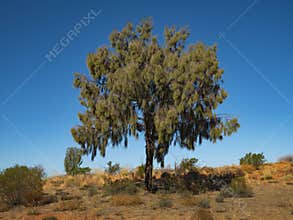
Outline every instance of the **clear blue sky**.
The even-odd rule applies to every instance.
[[[184,157],[197,157],[210,166],[238,163],[240,157],[247,152],[263,152],[269,161],[275,161],[280,156],[291,153],[293,149],[292,139],[293,123],[293,67],[292,62],[293,40],[293,2],[289,0],[279,1],[270,0],[216,1],[110,1],[10,1],[1,1],[0,14],[0,46],[1,81],[0,92],[0,156],[0,169],[17,164],[35,165],[42,164],[50,175],[63,172],[63,159],[67,147],[76,145],[71,136],[70,129],[78,123],[77,112],[83,110],[78,101],[78,91],[72,87],[73,72],[87,73],[85,61],[87,54],[108,43],[108,37],[113,29],[120,29],[129,21],[136,23],[143,17],[152,16],[154,21],[156,35],[161,35],[165,25],[189,26],[191,33],[188,43],[202,41],[208,44],[216,43],[221,67],[225,69],[224,78],[224,87],[229,91],[229,97],[218,111],[224,113],[231,113],[239,117],[241,127],[238,133],[216,144],[204,143],[192,152],[172,146],[165,163],[173,165]],[[144,142],[141,138],[139,141],[131,140],[128,149],[108,147],[106,158],[97,157],[93,163],[86,158],[86,165],[103,168],[108,160],[118,162],[125,166],[133,167],[144,161]],[[83,25],[81,31],[58,56],[49,63],[45,56],[75,25],[86,17],[92,8],[95,12],[102,11],[87,25]]]

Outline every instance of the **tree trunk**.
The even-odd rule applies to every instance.
[[[147,137],[147,134],[146,136],[146,157],[145,174],[145,186],[148,191],[152,191],[152,178],[153,164],[154,150],[154,146],[153,141],[151,137]]]
[[[154,124],[153,117],[150,115],[152,114],[144,114],[145,133],[146,149],[146,155],[145,174],[145,187],[147,191],[152,191],[152,178],[153,164],[154,152],[155,148],[154,131]]]

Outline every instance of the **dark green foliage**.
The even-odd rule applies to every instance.
[[[82,162],[82,157],[84,153],[84,150],[82,149],[77,148],[73,147],[69,147],[71,148],[67,148],[66,155],[64,161],[64,165],[66,173],[69,175],[85,174],[90,172],[92,170],[88,167],[83,167],[85,168],[80,167],[83,161]]]
[[[133,195],[137,193],[138,192],[138,188],[137,187],[132,181],[126,180],[122,180],[118,181],[104,185],[104,190],[107,195],[124,194],[128,194]]]
[[[224,71],[219,66],[216,46],[208,46],[202,43],[193,44],[186,48],[185,42],[189,35],[189,31],[185,28],[178,29],[174,27],[166,28],[164,32],[164,41],[161,45],[156,36],[152,34],[153,25],[149,18],[135,27],[130,22],[120,31],[114,31],[110,37],[110,46],[101,47],[94,53],[88,55],[87,61],[90,77],[80,73],[75,74],[74,86],[80,90],[80,102],[85,108],[85,112],[77,114],[82,124],[71,129],[75,141],[91,155],[93,160],[98,152],[105,157],[106,148],[109,143],[117,147],[122,141],[127,148],[129,135],[136,137],[144,133],[146,144],[146,157],[145,184],[148,190],[151,190],[153,159],[156,159],[164,167],[164,157],[168,152],[171,145],[178,144],[183,147],[194,151],[196,144],[201,144],[203,140],[213,141],[222,140],[223,136],[230,135],[240,127],[237,119],[225,114],[216,114],[216,108],[227,98],[228,94],[222,87],[223,83],[222,76]]]
[[[196,168],[196,164],[198,161],[198,159],[194,158],[184,158],[181,162],[179,166],[179,168],[180,172],[185,173],[189,172],[190,171],[195,169]]]
[[[119,173],[121,169],[119,164],[118,163],[112,164],[112,161],[109,161],[107,164],[107,168],[106,166],[105,172],[111,175],[114,175]]]
[[[16,166],[6,169],[0,173],[0,199],[8,205],[10,206],[21,205],[32,205],[36,204],[42,198],[43,186],[43,181],[42,179],[45,175],[44,170],[40,167],[36,167],[28,168],[30,167],[16,165]]]
[[[159,200],[159,207],[162,208],[170,208],[174,205],[173,204],[172,200],[165,198],[163,198]]]
[[[244,177],[236,177],[238,178],[234,178],[231,183],[231,188],[234,194],[233,196],[238,197],[252,197],[253,195],[252,189],[247,184]]]
[[[247,153],[244,157],[240,159],[240,165],[242,165],[246,164],[251,165],[257,168],[261,165],[265,163],[265,158],[263,153]]]

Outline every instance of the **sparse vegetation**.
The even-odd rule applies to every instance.
[[[54,210],[57,211],[68,211],[79,210],[83,210],[82,206],[81,206],[82,204],[80,200],[74,199],[76,200],[71,200],[63,201],[59,203],[58,202],[58,207]]]
[[[36,204],[42,198],[43,186],[43,178],[45,175],[44,170],[40,167],[36,167],[28,168],[30,167],[16,165],[16,166],[6,169],[0,173],[0,199],[5,203],[10,206],[21,205],[31,205]]]
[[[159,201],[159,207],[162,208],[170,208],[174,205],[173,204],[172,200],[171,200],[167,198],[161,198]]]
[[[263,153],[247,153],[245,156],[240,159],[240,165],[251,165],[255,167],[255,168],[259,168],[259,166],[264,164],[265,162],[265,158]]]
[[[107,195],[124,194],[128,194],[133,195],[137,193],[138,192],[138,188],[137,187],[132,181],[126,180],[120,180],[122,181],[118,181],[111,183],[105,184],[103,189]]]
[[[118,195],[113,195],[111,199],[112,204],[118,206],[134,206],[142,204],[143,202],[139,196],[135,195],[130,195],[120,194]]]
[[[287,155],[285,156],[284,156],[278,159],[280,160],[277,161],[282,162],[289,162],[293,163],[293,155]]]
[[[191,207],[196,205],[197,204],[197,200],[192,196],[189,195],[187,196],[182,197],[180,201],[181,201],[181,204],[185,206],[189,206]]]
[[[98,189],[97,186],[93,185],[89,185],[91,186],[88,186],[88,193],[89,197],[91,197],[97,194],[98,193]]]

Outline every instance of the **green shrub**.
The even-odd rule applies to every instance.
[[[240,159],[240,165],[251,165],[257,168],[260,168],[258,167],[266,162],[264,161],[266,161],[263,153],[255,154],[257,153],[247,153],[245,156]]]
[[[35,204],[42,198],[43,188],[42,190],[43,185],[43,181],[42,179],[45,175],[44,170],[40,167],[34,167],[30,168],[23,166],[16,165],[16,166],[6,169],[0,173],[0,199],[9,206],[22,205],[30,205]]]
[[[118,163],[112,164],[112,161],[109,161],[107,164],[107,166],[105,170],[106,173],[112,175],[118,174],[119,173],[121,169],[119,164]]]
[[[204,208],[210,208],[210,200],[206,198],[205,198],[201,200],[200,200],[198,204],[199,207]]]
[[[118,181],[104,185],[104,191],[105,191],[107,195],[124,194],[128,194],[133,195],[137,193],[138,191],[138,189],[136,185],[132,182],[128,180],[120,180],[122,181]]]
[[[69,147],[71,148],[67,148],[66,155],[64,160],[64,164],[65,170],[68,175],[73,175],[89,173],[92,170],[88,167],[83,167],[85,168],[80,167],[83,161],[82,160],[82,155],[84,154],[84,150],[82,149],[77,148],[73,147]]]
[[[252,189],[248,186],[247,185],[244,177],[236,177],[238,178],[234,178],[231,183],[231,187],[233,191],[235,197],[252,197],[253,195]]]
[[[173,204],[172,200],[165,198],[161,198],[163,199],[160,199],[159,203],[159,207],[162,208],[170,208],[174,205]]]

